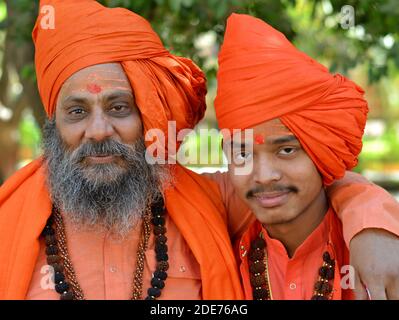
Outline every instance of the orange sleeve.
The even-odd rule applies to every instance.
[[[376,228],[383,229],[399,236],[399,203],[384,189],[370,182],[359,174],[347,171],[343,178],[334,182],[331,186],[327,188],[327,194],[334,209],[342,223],[343,227],[343,233],[346,245],[349,247],[350,240],[358,233],[367,228]]]
[[[222,199],[226,209],[228,217],[227,218],[228,225],[228,229],[230,237],[233,242],[240,237],[248,227],[251,222],[255,219],[249,208],[247,206],[239,197],[235,192],[234,188],[231,183],[227,172],[217,172],[213,173],[207,173],[201,174],[217,183],[219,187],[221,193]]]

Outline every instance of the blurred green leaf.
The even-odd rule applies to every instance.
[[[24,66],[21,71],[21,78],[24,79],[28,79],[34,81],[36,81],[36,78],[35,67],[33,63],[32,63]]]
[[[7,11],[6,4],[4,1],[0,1],[0,22],[2,22],[6,19],[7,15]]]

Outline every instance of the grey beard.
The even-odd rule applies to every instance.
[[[146,162],[144,141],[142,137],[133,145],[127,145],[110,139],[99,142],[87,142],[70,151],[65,145],[56,127],[55,120],[47,120],[43,129],[43,148],[48,172],[47,179],[52,201],[72,222],[79,229],[90,229],[111,231],[113,235],[124,237],[137,223],[143,215],[150,204],[162,197],[162,187],[170,183],[169,169],[165,166],[151,165]],[[88,164],[84,161],[87,156],[94,155],[113,155],[119,157],[122,163],[96,164]]]

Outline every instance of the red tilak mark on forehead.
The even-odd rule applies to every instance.
[[[260,145],[258,144],[263,144],[265,143],[264,138],[262,135],[258,134],[256,134],[255,137],[255,144]]]
[[[95,94],[101,93],[102,89],[99,85],[95,84],[89,84],[87,85],[87,89],[90,93]]]

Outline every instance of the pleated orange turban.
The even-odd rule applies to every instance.
[[[33,33],[36,50],[35,60],[39,90],[45,109],[49,117],[54,114],[57,96],[63,83],[73,74],[83,68],[102,63],[120,62],[126,73],[133,89],[136,101],[141,113],[145,131],[156,127],[166,132],[168,120],[176,120],[176,130],[194,127],[203,116],[205,111],[206,80],[202,71],[189,59],[172,55],[163,46],[160,39],[145,19],[127,9],[119,8],[107,8],[93,0],[41,0],[40,5],[43,11],[37,20]],[[50,14],[54,14],[54,29],[51,24]]]
[[[330,74],[327,68],[294,47],[283,34],[273,28],[262,20],[247,15],[233,14],[228,18],[224,41],[219,56],[218,87],[215,107],[220,129],[246,129],[278,117],[287,128],[297,137],[323,177],[324,185],[331,184],[333,180],[343,177],[345,170],[353,168],[357,163],[357,157],[362,147],[362,138],[369,106],[363,97],[364,92],[358,85],[339,74]]]

